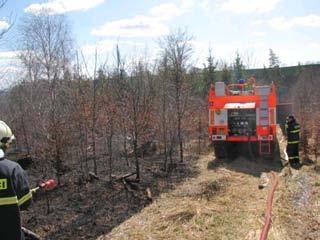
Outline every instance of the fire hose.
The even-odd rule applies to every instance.
[[[276,173],[274,172],[272,172],[272,185],[270,190],[269,191],[267,199],[267,206],[265,214],[265,219],[263,228],[260,236],[260,240],[266,240],[268,236],[268,234],[270,227],[272,219],[272,209],[273,199],[276,188],[278,184],[278,177]]]
[[[33,193],[34,193],[40,189],[44,190],[45,191],[49,191],[54,189],[57,185],[56,181],[52,179],[50,179],[46,181],[41,183],[36,187],[30,190],[32,194]],[[23,231],[24,239],[27,240],[40,240],[40,238],[38,235],[31,231],[23,227],[21,227],[22,233]]]

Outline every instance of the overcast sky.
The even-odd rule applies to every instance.
[[[204,63],[210,46],[216,59],[222,59],[229,62],[233,61],[236,50],[245,58],[245,62],[252,67],[259,67],[268,66],[268,58],[269,48],[273,49],[283,65],[294,65],[298,63],[315,62],[320,62],[320,0],[314,0],[170,0],[51,0],[47,1],[33,0],[9,0],[5,7],[0,10],[0,30],[8,26],[7,20],[10,15],[15,17],[15,24],[11,30],[11,35],[15,33],[15,28],[23,18],[23,14],[36,14],[43,8],[49,9],[51,14],[66,14],[71,24],[77,48],[81,48],[87,56],[92,55],[97,47],[100,59],[111,55],[117,42],[127,56],[147,52],[151,57],[156,55],[158,48],[157,38],[169,33],[171,29],[182,28],[187,28],[189,33],[194,36],[193,44],[195,52],[195,63],[200,66]],[[6,42],[1,42],[0,53],[0,60],[2,64],[15,57],[12,44],[12,37]]]

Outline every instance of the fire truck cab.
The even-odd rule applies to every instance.
[[[239,146],[248,145],[254,155],[265,156],[272,156],[274,152],[276,137],[276,92],[274,84],[257,86],[255,77],[251,77],[246,81],[241,81],[237,84],[231,84],[227,85],[222,82],[217,82],[211,86],[208,97],[209,105],[209,136],[213,144],[216,157],[220,158],[227,157],[231,153]]]

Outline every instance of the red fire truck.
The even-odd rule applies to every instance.
[[[246,81],[242,81],[237,84],[231,84],[227,85],[222,82],[216,82],[210,89],[208,98],[209,104],[209,135],[214,147],[216,157],[221,158],[230,156],[240,149],[248,151],[256,156],[272,156],[274,152],[276,139],[276,106],[277,102],[275,85],[257,85],[254,76]]]

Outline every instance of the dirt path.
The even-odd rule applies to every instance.
[[[200,173],[197,177],[189,179],[175,190],[162,195],[152,204],[116,228],[109,234],[98,238],[99,240],[112,239],[231,239],[258,239],[263,222],[268,188],[260,190],[258,188],[261,173],[280,169],[277,164],[264,161],[255,162],[240,158],[228,163],[214,160],[213,155],[209,154],[201,157],[198,163]],[[281,234],[277,231],[278,236]]]

